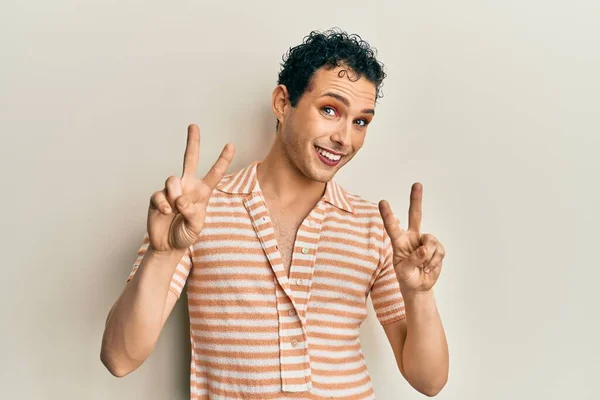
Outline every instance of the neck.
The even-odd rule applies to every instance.
[[[326,184],[312,180],[306,177],[287,157],[280,141],[276,138],[274,143],[264,160],[258,165],[257,176],[262,192],[268,199],[276,201],[283,206],[298,203],[306,203],[316,204],[323,195],[325,190]]]

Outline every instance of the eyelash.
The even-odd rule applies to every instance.
[[[364,121],[364,125],[359,125],[359,126],[364,128],[365,127],[371,122],[365,119],[361,119],[358,121]],[[329,106],[325,106],[321,108],[322,111],[328,109],[329,109],[333,110],[337,112],[335,109],[335,108]],[[330,116],[329,114],[326,115]]]

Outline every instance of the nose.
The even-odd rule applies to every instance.
[[[340,125],[338,129],[331,135],[331,141],[339,145],[342,150],[350,147],[351,143],[351,128],[346,124]]]

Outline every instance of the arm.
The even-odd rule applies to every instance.
[[[112,308],[108,316],[103,336],[100,357],[102,362],[113,375],[119,377],[125,376],[140,366],[147,358],[154,348],[164,325],[177,300],[177,296],[169,289],[169,285],[178,263],[185,253],[184,249],[165,255],[158,255],[149,248],[144,257],[138,269]]]
[[[436,396],[447,383],[449,367],[449,357],[446,337],[436,305],[433,291],[404,295],[406,318],[383,326],[392,349],[400,371],[411,386],[420,392],[428,396]]]
[[[393,266],[400,291],[404,300],[406,319],[384,327],[393,350],[400,371],[414,388],[427,396],[436,396],[442,389],[448,380],[449,360],[448,347],[445,334],[437,308],[433,292],[433,287],[439,278],[446,252],[444,247],[435,236],[428,234],[421,234],[422,204],[423,189],[421,183],[414,183],[411,189],[408,228],[405,232],[386,201],[380,201],[379,206],[385,229],[391,242],[393,256],[390,255],[389,246],[386,246],[386,257],[384,263]]]
[[[234,147],[228,144],[224,148],[216,162],[203,179],[197,179],[196,171],[199,160],[200,135],[198,127],[192,124],[188,128],[188,137],[184,158],[182,178],[171,176],[166,180],[164,189],[156,192],[151,197],[148,211],[147,226],[148,234],[147,238],[148,248],[136,272],[111,310],[107,319],[102,341],[100,359],[112,374],[119,377],[126,375],[140,366],[153,350],[166,320],[170,314],[178,297],[173,291],[169,290],[172,278],[182,258],[186,256],[185,265],[191,268],[192,260],[186,254],[199,235],[204,223],[207,205],[213,191],[226,172],[234,153]]]

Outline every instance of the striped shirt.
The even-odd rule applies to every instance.
[[[188,250],[178,265],[170,283],[170,290],[179,297],[186,283],[190,321],[191,355],[191,399],[344,399],[349,400],[374,399],[374,392],[359,340],[359,326],[367,318],[366,299],[370,295],[377,318],[382,325],[405,318],[404,304],[392,262],[392,250],[377,205],[347,192],[332,180],[328,182],[323,196],[301,224],[297,232],[289,274],[283,265],[274,230],[256,174],[258,161],[246,168],[224,177],[212,194],[207,207],[205,224],[197,240]],[[148,246],[147,232],[128,280],[136,273]]]

